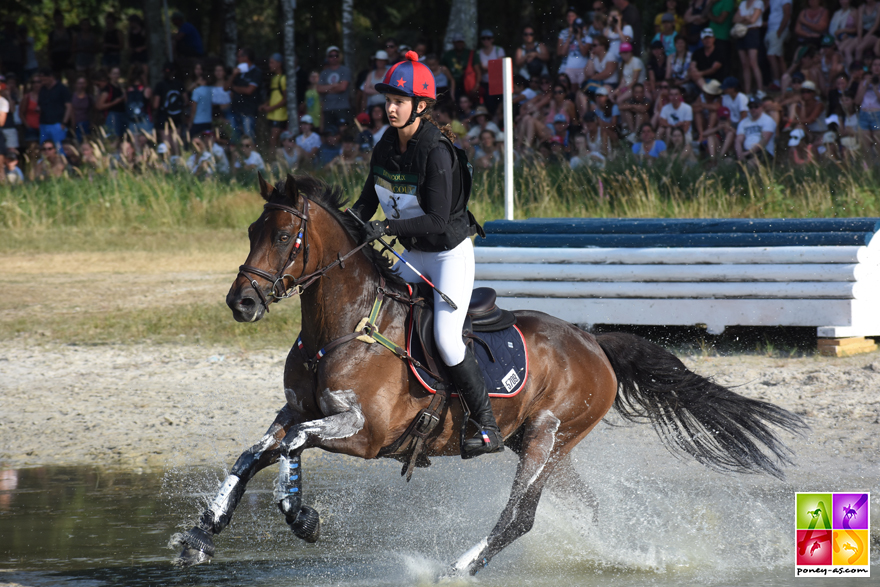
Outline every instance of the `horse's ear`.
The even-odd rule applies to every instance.
[[[260,192],[261,196],[268,202],[275,190],[274,187],[267,183],[260,172],[258,172],[258,177]]]
[[[294,204],[298,201],[299,193],[295,178],[290,174],[288,174],[285,185],[285,194],[286,198],[290,200],[290,202]]]

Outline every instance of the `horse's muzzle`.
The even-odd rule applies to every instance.
[[[257,293],[249,283],[240,284],[234,283],[226,297],[226,302],[232,311],[234,319],[238,322],[255,322],[261,319],[265,313],[265,308]]]

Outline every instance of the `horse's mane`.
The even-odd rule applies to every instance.
[[[307,175],[299,175],[294,178],[299,192],[313,202],[319,205],[333,217],[348,233],[356,243],[360,241],[361,228],[355,219],[341,210],[348,203],[348,199],[339,187],[331,186],[320,180]],[[393,262],[379,250],[372,246],[367,246],[362,249],[372,264],[388,284],[395,285],[405,289],[406,283],[393,266]],[[272,199],[292,206],[287,200],[284,179],[275,186],[276,197]]]

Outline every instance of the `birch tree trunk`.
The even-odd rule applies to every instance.
[[[477,4],[477,0],[452,0],[452,4],[446,34],[444,40],[444,46],[446,50],[452,49],[452,39],[454,34],[460,34],[464,37],[466,45],[469,49],[474,50],[478,49],[477,42],[477,19],[478,13]]]
[[[294,16],[296,5],[296,0],[282,0],[284,20],[284,67],[286,79],[286,86],[288,121],[288,130],[294,133],[298,132],[299,124],[298,120],[296,76],[296,70]]]
[[[353,62],[354,58],[353,27],[353,0],[342,0],[342,36],[343,44],[344,62],[354,73],[354,66]]]
[[[166,59],[166,54],[164,34],[164,25],[162,19],[162,0],[144,0],[143,5],[148,44],[149,62],[149,68],[150,84],[156,84],[162,77],[163,64]]]
[[[224,0],[223,54],[224,62],[227,67],[236,67],[236,57],[238,45],[235,0]]]

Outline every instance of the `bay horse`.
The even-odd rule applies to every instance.
[[[266,203],[260,216],[248,229],[251,250],[225,300],[238,322],[261,320],[271,303],[298,293],[301,297],[302,333],[287,357],[283,378],[286,402],[262,439],[241,455],[197,525],[175,539],[183,547],[176,563],[187,566],[209,560],[214,554],[213,539],[229,522],[249,480],[262,468],[280,463],[274,497],[296,536],[311,542],[318,539],[321,522],[316,511],[302,503],[302,452],[310,447],[367,459],[400,455],[379,453],[400,438],[433,397],[417,382],[407,362],[381,345],[363,343],[365,317],[371,317],[376,331],[403,348],[410,293],[385,256],[373,248],[359,243],[356,221],[339,211],[345,202],[340,190],[308,176],[290,177],[272,187],[260,177],[260,192]],[[782,478],[782,466],[790,463],[790,452],[775,435],[774,427],[797,433],[806,426],[798,416],[769,403],[744,397],[687,369],[673,354],[646,340],[624,332],[593,335],[553,316],[533,311],[515,311],[516,321],[527,343],[530,371],[524,388],[516,397],[491,400],[506,446],[519,456],[518,467],[507,504],[492,532],[452,564],[453,574],[475,574],[503,549],[531,529],[542,490],[551,476],[581,482],[566,455],[591,431],[612,407],[626,420],[651,422],[667,448],[721,472],[767,473]],[[458,456],[463,407],[451,402],[424,443],[429,456]],[[377,315],[371,311],[379,295],[387,300]]]

